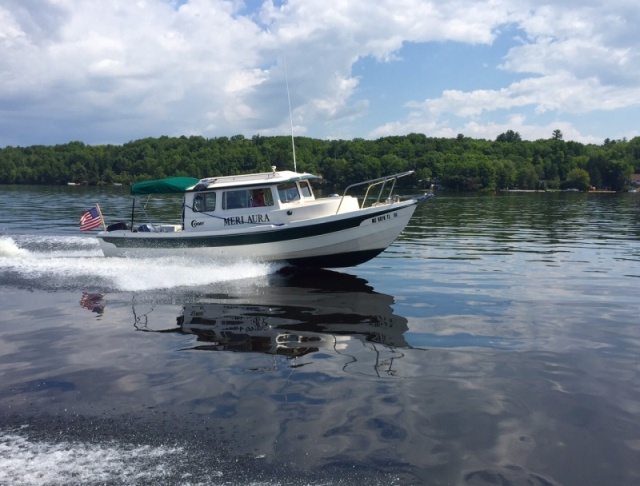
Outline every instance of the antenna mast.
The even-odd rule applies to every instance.
[[[297,167],[295,149],[294,137],[293,128],[292,113],[290,95],[289,91],[288,78],[286,62],[286,57],[284,60],[285,77],[287,92],[289,110],[290,120],[291,132],[292,150],[293,156],[294,172],[297,172]]]

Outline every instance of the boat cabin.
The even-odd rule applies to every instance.
[[[317,176],[286,171],[278,172],[274,171],[269,173],[241,175],[204,179],[185,192],[183,226],[186,231],[213,231],[241,225],[247,229],[251,226],[278,225],[293,221],[332,214],[336,214],[337,200],[329,207],[316,198],[309,181]]]

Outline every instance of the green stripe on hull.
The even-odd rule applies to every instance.
[[[382,252],[384,248],[379,249],[337,254],[286,260],[287,263],[293,266],[312,268],[340,268],[356,266],[368,261],[374,258]]]

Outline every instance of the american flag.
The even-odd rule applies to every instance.
[[[89,209],[82,214],[80,221],[80,227],[81,231],[85,231],[93,229],[98,227],[102,224],[99,211],[97,207],[92,207],[94,208]]]

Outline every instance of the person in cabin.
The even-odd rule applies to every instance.
[[[266,205],[265,202],[265,197],[264,190],[262,189],[257,189],[252,191],[252,195],[251,204],[252,207],[263,207]]]

